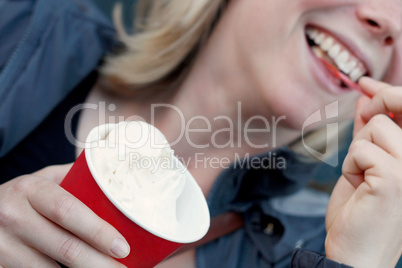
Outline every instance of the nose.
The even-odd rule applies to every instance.
[[[360,21],[367,30],[372,34],[378,38],[383,45],[389,46],[394,44],[395,40],[399,38],[401,34],[402,28],[402,1],[398,0],[364,0],[362,4],[357,8],[357,16]]]

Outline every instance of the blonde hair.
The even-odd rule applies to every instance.
[[[128,34],[122,23],[121,3],[115,6],[113,17],[120,41],[125,45],[124,50],[119,54],[107,57],[104,65],[101,70],[109,86],[113,88],[136,88],[151,85],[170,78],[174,83],[181,79],[183,72],[192,62],[196,53],[208,37],[224,5],[224,0],[198,0],[194,1],[172,0],[139,0],[134,26],[134,34]]]

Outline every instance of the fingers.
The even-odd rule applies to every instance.
[[[345,178],[357,189],[364,181],[372,189],[378,189],[379,178],[383,178],[392,181],[395,177],[395,172],[398,168],[396,163],[402,159],[402,130],[390,119],[384,115],[377,115],[370,120],[368,124],[357,133],[350,147],[348,154],[345,159],[342,172]]]
[[[365,96],[361,96],[357,101],[356,106],[356,110],[354,119],[354,123],[353,136],[354,138],[358,132],[367,124],[367,120],[363,119],[361,114],[363,109],[369,104],[371,100],[369,97]]]
[[[362,90],[367,96],[371,98],[382,89],[390,86],[389,85],[389,84],[376,80],[373,79],[369,77],[363,77],[359,79],[358,83]]]
[[[78,267],[97,267],[101,268],[114,267],[124,267],[112,258],[103,254],[87,244],[69,232],[36,213],[37,214],[30,215],[30,232],[22,231],[20,227],[16,232],[18,236],[24,244],[27,244],[55,260],[71,268]]]
[[[68,172],[71,168],[73,164],[72,162],[71,164],[59,165],[50,166],[42,169],[32,174],[34,175],[43,177],[53,181],[57,183],[58,184],[60,184]]]
[[[361,79],[360,84],[363,90],[365,90],[372,99],[370,103],[361,111],[361,117],[367,122],[373,117],[378,114],[383,114],[387,115],[391,112],[397,115],[402,113],[402,87],[395,87],[382,82],[377,81],[373,79],[365,77]]]
[[[116,251],[111,250],[112,246],[116,246],[113,242],[115,238],[122,239],[121,235],[111,226],[99,218],[83,204],[51,180],[36,176],[29,175],[17,178],[0,186],[0,265],[7,267],[33,267],[38,263],[38,267],[57,267],[52,260],[55,260],[70,267],[125,267],[110,256],[116,256]]]
[[[360,132],[356,134],[355,139],[356,141],[362,139],[366,140],[375,144],[394,157],[402,160],[402,132],[399,126],[398,126],[390,119],[384,115],[375,115]]]
[[[27,267],[36,268],[60,268],[60,266],[53,260],[43,254],[32,248],[21,244],[20,242],[9,238],[5,232],[0,229],[0,234],[2,238],[0,246],[0,267],[15,268]]]
[[[341,209],[354,193],[355,191],[355,187],[353,187],[349,181],[343,176],[341,176],[332,192],[328,206],[327,213],[325,219],[326,229],[328,230],[330,229],[333,222],[336,217]]]
[[[28,199],[33,208],[39,213],[48,219],[64,228],[95,248],[104,253],[117,258],[122,258],[127,256],[129,252],[129,247],[123,236],[112,226],[100,218],[80,201],[63,189],[48,181],[44,180],[30,189],[28,193]],[[74,245],[78,244],[87,250],[90,250],[84,245],[82,245],[73,239],[65,243]],[[47,198],[43,198],[45,194]]]
[[[353,187],[357,188],[364,182],[368,183],[368,185],[374,187],[373,183],[379,182],[377,178],[386,177],[390,164],[395,160],[388,153],[378,146],[364,139],[360,139],[352,143],[348,154],[345,159],[342,169],[343,176],[348,180]]]
[[[342,172],[345,178],[357,189],[363,182],[367,182],[369,187],[374,187],[374,183],[379,181],[371,181],[374,177],[391,178],[389,170],[395,161],[402,158],[402,132],[399,126],[394,123],[391,119],[384,115],[376,115],[364,126],[363,120],[359,118],[358,112],[355,121],[357,124],[354,135],[354,139],[350,147],[349,152],[345,159]],[[366,99],[360,99],[358,105],[358,109],[368,100]]]

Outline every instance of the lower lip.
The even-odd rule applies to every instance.
[[[306,39],[306,45],[312,59],[310,67],[312,73],[315,79],[321,86],[323,88],[333,95],[339,95],[351,92],[352,90],[348,88],[344,88],[340,86],[339,78],[335,77],[331,71],[327,69],[327,67],[322,63],[320,59],[317,58],[311,49]]]

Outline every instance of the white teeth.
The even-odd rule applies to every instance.
[[[321,47],[322,50],[327,51],[331,48],[334,42],[334,39],[330,37],[327,37],[322,43],[320,47]]]
[[[339,44],[335,44],[329,51],[328,53],[330,57],[335,58],[336,58],[336,57],[339,53],[341,49],[340,45]]]
[[[353,59],[346,64],[345,65],[345,69],[343,70],[341,70],[347,74],[349,74],[357,65],[357,60]]]
[[[335,62],[337,65],[344,65],[346,64],[348,59],[349,59],[350,54],[346,51],[343,51],[336,57]]]
[[[315,38],[314,39],[315,43],[319,45],[324,41],[325,37],[326,36],[322,33],[321,33]]]
[[[338,69],[347,74],[349,73],[345,71],[348,69],[347,68],[347,64],[345,63],[341,63],[343,64],[336,63],[338,68]]]
[[[315,55],[319,58],[324,58],[329,56],[334,62],[339,70],[346,74],[348,74],[350,79],[355,82],[367,72],[363,66],[365,65],[358,60],[358,59],[351,55],[347,48],[345,47],[328,34],[311,27],[310,27],[305,31],[310,40],[313,40],[317,46],[312,46],[313,51]]]
[[[315,45],[312,49],[314,53],[318,58],[322,58],[324,57],[324,53],[321,49],[316,46]]]
[[[335,59],[335,62],[338,68],[339,69],[344,72],[345,72],[347,62],[350,56],[350,55],[347,51],[343,50]]]
[[[362,76],[363,76],[364,73],[359,69],[361,68],[355,68],[350,74],[350,76],[349,74],[351,80],[355,82],[357,82],[358,79]]]
[[[308,36],[312,39],[315,39],[318,35],[319,34],[318,30],[314,29],[311,29],[310,36]]]

